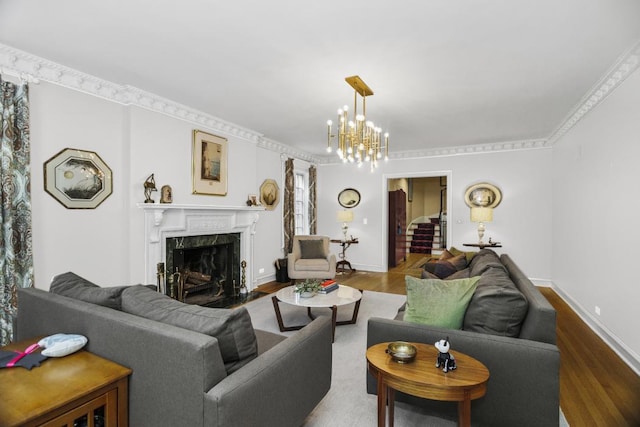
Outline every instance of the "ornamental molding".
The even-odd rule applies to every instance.
[[[280,153],[316,164],[333,164],[342,162],[336,157],[311,154],[282,143],[266,138],[260,133],[157,95],[129,85],[119,85],[42,58],[0,43],[0,71],[32,82],[45,81],[124,105],[132,105],[186,121],[221,133],[251,142],[262,148]],[[549,137],[542,139],[481,144],[468,146],[446,147],[390,153],[389,158],[394,160],[422,157],[434,157],[485,153],[501,151],[543,148],[552,146],[590,111],[598,105],[640,65],[640,41],[630,48],[594,86]]]
[[[565,118],[561,124],[547,139],[546,145],[552,146],[564,135],[571,129],[589,112],[597,106],[616,88],[637,69],[640,63],[640,40],[635,45],[622,55],[618,60],[611,68],[594,86],[573,109],[569,115]]]

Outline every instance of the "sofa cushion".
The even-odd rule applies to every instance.
[[[522,323],[527,313],[528,307],[528,302],[512,281],[502,265],[498,267],[489,265],[485,268],[465,314],[463,329],[470,331],[512,337],[518,337]]]
[[[459,255],[464,254],[468,265],[471,261],[475,256],[478,252],[476,251],[466,251],[460,250],[455,247],[451,247],[449,250],[452,255],[455,256]]]
[[[447,281],[432,279],[422,279],[406,276],[407,303],[404,321],[454,329],[462,328],[465,311],[475,289],[479,277]]]
[[[105,287],[101,287],[83,278],[72,272],[67,272],[54,277],[50,285],[50,292],[86,302],[111,308],[121,310],[121,294],[129,286]]]
[[[301,257],[303,259],[313,259],[326,258],[327,256],[324,248],[324,244],[323,240],[299,240]]]
[[[153,320],[198,332],[214,337],[218,340],[223,361],[228,374],[234,372],[257,356],[257,342],[250,316],[245,307],[233,309],[217,309],[185,304],[142,286],[134,286],[125,290],[122,295],[122,307],[123,311]]]

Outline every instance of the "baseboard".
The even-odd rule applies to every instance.
[[[554,284],[552,282],[551,287],[570,307],[585,323],[591,329],[632,369],[638,375],[640,375],[640,357],[637,355],[621,341],[613,333],[594,317],[578,303]]]

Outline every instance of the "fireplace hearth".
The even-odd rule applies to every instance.
[[[169,282],[173,277],[182,279],[185,272],[182,292],[186,291],[186,302],[202,305],[226,306],[233,305],[233,296],[239,292],[238,288],[241,284],[241,271],[245,276],[247,294],[242,298],[246,300],[256,286],[253,270],[254,266],[254,237],[261,207],[164,204],[147,204],[141,203],[137,206],[144,211],[145,222],[144,237],[144,252],[145,256],[144,277],[145,283],[158,284],[159,265],[163,268],[162,280],[166,283],[162,290],[170,296]],[[213,302],[213,297],[223,297],[219,302]],[[241,262],[246,261],[246,267],[243,271]],[[235,281],[236,286],[235,293],[233,286]],[[224,301],[230,297],[231,301]]]

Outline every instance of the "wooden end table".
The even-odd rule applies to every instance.
[[[403,364],[393,361],[386,352],[389,342],[373,345],[366,351],[368,370],[377,380],[378,426],[385,427],[387,401],[389,407],[388,418],[389,426],[393,427],[395,390],[400,391],[417,397],[442,401],[458,401],[459,425],[465,427],[470,426],[471,414],[471,401],[485,395],[487,382],[489,378],[489,371],[482,363],[471,357],[455,351],[450,352],[455,356],[457,369],[444,374],[441,368],[435,368],[438,352],[433,345],[417,343],[412,343],[417,349],[417,357],[412,363]]]
[[[340,260],[336,264],[336,272],[346,272],[348,268],[351,274],[356,270],[351,266],[350,262],[346,260],[346,251],[350,245],[354,244],[358,244],[358,239],[353,239],[353,238],[349,240],[343,240],[335,239],[329,240],[333,243],[337,243],[341,245],[342,249],[339,255]]]
[[[128,427],[128,377],[132,371],[127,368],[83,350],[70,355],[59,358],[49,358],[43,361],[39,367],[35,367],[30,370],[20,367],[4,368],[0,370],[0,427],[27,426],[49,426],[74,425],[75,421],[84,420],[86,425],[93,426],[94,416],[100,414],[104,419],[104,425],[108,427]],[[5,346],[1,350],[22,351],[32,344],[38,342],[40,337]]]
[[[332,340],[335,340],[335,329],[336,325],[354,324],[356,323],[363,291],[343,285],[339,285],[339,289],[333,291],[327,294],[318,294],[309,298],[302,298],[299,294],[294,292],[295,286],[289,286],[278,291],[272,300],[278,323],[281,332],[288,331],[298,330],[307,325],[285,326],[284,324],[279,306],[280,302],[296,306],[307,308],[307,315],[312,320],[316,318],[312,313],[311,308],[330,308],[332,311]],[[351,320],[337,321],[337,306],[352,304],[355,303]]]

